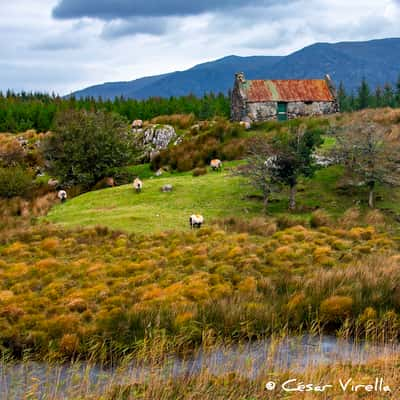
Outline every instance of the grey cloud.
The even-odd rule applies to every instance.
[[[157,36],[161,35],[165,33],[167,29],[167,20],[164,18],[132,18],[125,20],[116,20],[106,23],[103,29],[102,34],[102,38],[107,39],[115,39],[126,36],[141,34],[145,34],[150,35]]]
[[[81,41],[76,40],[76,38],[65,37],[63,36],[58,37],[51,37],[43,39],[38,42],[31,45],[30,47],[32,50],[45,51],[58,51],[78,49],[82,47]]]
[[[84,1],[80,0],[60,0],[58,4],[53,10],[53,17],[61,19],[70,19],[87,17],[103,19],[103,20],[122,19],[137,16],[147,17],[152,16],[158,17],[161,16],[174,16],[195,15],[209,12],[253,6],[267,6],[273,4],[275,0],[249,0],[245,3],[241,0],[201,0],[197,1],[179,0],[90,0]],[[284,2],[289,3],[294,0],[285,0]]]

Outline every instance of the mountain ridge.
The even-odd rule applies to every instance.
[[[150,97],[159,97],[182,96],[191,94],[201,96],[207,93],[227,93],[233,86],[234,74],[239,71],[244,72],[247,79],[302,79],[323,78],[328,72],[337,86],[342,82],[348,91],[355,91],[364,77],[372,88],[390,83],[394,84],[398,79],[400,72],[400,38],[388,38],[365,41],[348,41],[335,43],[319,42],[303,48],[285,56],[245,56],[229,55],[219,59],[202,63],[185,70],[140,78],[132,81],[120,82],[108,82],[92,86],[72,93],[76,98],[87,97],[110,99],[120,96],[127,98],[146,99]]]

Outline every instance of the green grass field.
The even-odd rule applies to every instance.
[[[248,219],[261,215],[262,205],[260,200],[247,198],[248,194],[255,194],[254,190],[244,182],[242,178],[232,176],[228,170],[221,173],[211,172],[203,176],[194,177],[189,173],[175,173],[156,178],[147,166],[139,166],[138,173],[144,178],[144,188],[141,194],[135,193],[131,184],[87,193],[56,206],[51,210],[46,219],[51,222],[60,224],[66,227],[103,225],[115,229],[146,234],[171,230],[189,230],[188,217],[194,213],[203,215],[206,223],[216,219],[232,216]],[[334,217],[340,217],[344,211],[354,206],[357,200],[361,199],[361,208],[366,209],[367,192],[361,188],[351,195],[339,194],[335,187],[344,170],[340,166],[335,166],[318,170],[313,178],[301,180],[298,186],[297,202],[299,210],[295,214],[303,219],[308,219],[314,208],[323,208]],[[384,198],[376,206],[400,211],[398,204],[399,195],[398,190],[379,188],[376,193]],[[271,215],[277,216],[286,214],[288,209],[287,190],[273,195],[268,210]],[[172,184],[174,189],[172,193],[161,193],[161,187],[166,184]],[[238,162],[225,164],[230,168],[234,167]]]
[[[134,191],[132,185],[127,185],[86,193],[53,208],[47,217],[49,221],[62,224],[69,227],[78,225],[83,226],[104,225],[111,228],[140,233],[150,233],[171,230],[189,229],[189,216],[194,213],[203,215],[206,221],[231,215],[245,215],[249,217],[259,215],[261,208],[260,202],[243,199],[246,190],[239,178],[230,176],[229,172],[217,173],[217,172],[198,177],[193,177],[189,174],[176,174],[161,178],[145,179],[143,191],[139,194]],[[172,184],[174,189],[172,193],[161,193],[161,187],[166,184]]]

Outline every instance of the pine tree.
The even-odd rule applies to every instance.
[[[383,103],[383,92],[381,86],[377,86],[375,93],[375,97],[374,106],[377,108],[382,107]]]
[[[349,111],[348,108],[347,96],[345,88],[343,83],[341,80],[338,90],[338,95],[337,93],[340,109],[342,111]]]
[[[394,99],[394,94],[392,86],[388,83],[386,83],[384,87],[383,100],[383,106],[388,107],[393,107],[395,102]]]
[[[370,89],[365,77],[362,80],[361,85],[358,90],[358,108],[360,109],[364,109],[369,107],[370,105]]]
[[[395,105],[396,107],[400,107],[400,73],[396,84]]]

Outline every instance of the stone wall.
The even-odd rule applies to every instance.
[[[337,102],[314,102],[310,103],[300,102],[289,102],[287,109],[288,119],[292,119],[303,116],[314,116],[328,114],[332,114],[338,112]],[[255,102],[253,103],[247,103],[245,113],[253,122],[259,122],[269,120],[277,120],[277,109],[278,105],[277,102]]]
[[[315,116],[327,114],[332,114],[338,111],[337,109],[336,102],[314,102],[310,103],[300,102],[292,102],[288,104],[288,118],[291,119],[296,118],[300,116]]]
[[[277,102],[258,102],[256,103],[247,103],[246,113],[252,121],[257,122],[274,119],[278,118],[277,117]]]

